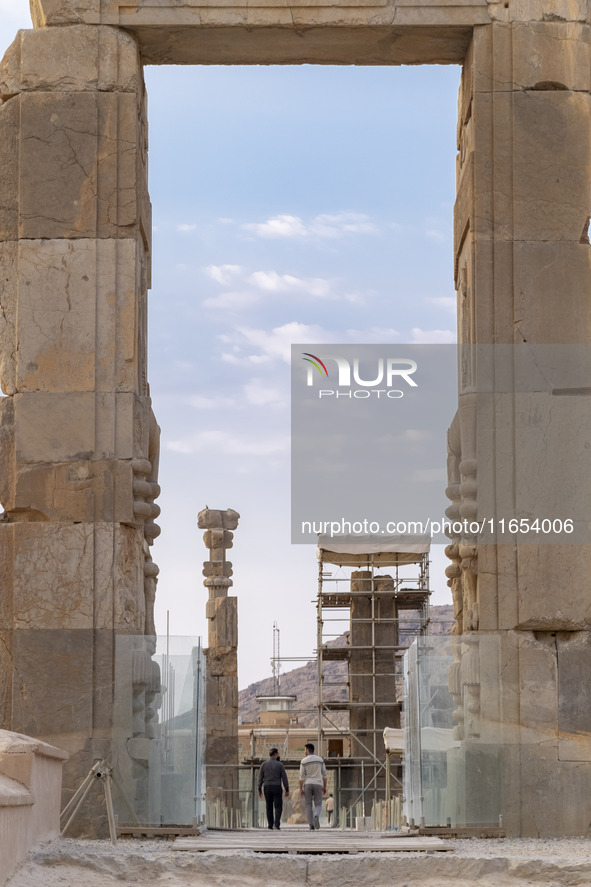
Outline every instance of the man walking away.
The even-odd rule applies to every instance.
[[[326,812],[328,821],[328,825],[331,826],[331,822],[334,809],[334,799],[333,794],[329,794],[328,798],[326,800]]]
[[[304,796],[308,821],[311,830],[316,830],[320,828],[319,818],[322,808],[322,796],[326,793],[327,781],[327,770],[323,759],[319,756],[314,754],[314,747],[313,743],[306,743],[305,748],[305,756],[300,763],[300,790]]]
[[[261,765],[258,780],[258,790],[259,798],[263,797],[262,791],[263,785],[266,804],[266,811],[269,830],[274,828],[279,830],[283,806],[282,786],[285,787],[285,797],[289,797],[289,785],[286,770],[279,758],[278,748],[272,748],[269,753],[270,758]]]

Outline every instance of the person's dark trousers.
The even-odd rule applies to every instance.
[[[283,791],[281,785],[277,786],[264,786],[264,792],[266,803],[266,811],[268,824],[269,828],[280,828],[280,823],[283,805]]]

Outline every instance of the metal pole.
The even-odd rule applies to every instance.
[[[362,808],[362,814],[365,819],[366,814],[365,801],[365,780],[364,765],[364,761],[362,758],[361,763],[361,786]]]
[[[391,787],[390,789],[391,770],[390,753],[389,749],[386,749],[386,788],[385,792],[386,796],[386,826],[387,828],[391,826],[390,805],[390,795]]]
[[[323,673],[322,650],[322,632],[323,628],[322,613],[323,570],[323,563],[322,550],[319,548],[318,585],[317,626],[317,670],[318,692],[317,696],[318,700],[317,749],[317,754],[322,756],[323,690],[322,683]]]
[[[110,770],[107,769],[103,776],[105,787],[105,797],[107,809],[107,814],[109,829],[111,844],[117,845],[116,825],[111,793]]]

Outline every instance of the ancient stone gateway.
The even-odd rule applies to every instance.
[[[587,344],[591,339],[589,218],[591,43],[588,4],[582,0],[289,0],[134,0],[32,0],[35,30],[20,32],[4,58],[0,82],[0,300],[1,382],[6,397],[0,401],[0,499],[6,512],[0,527],[2,594],[0,609],[0,708],[3,727],[39,736],[71,753],[65,780],[71,791],[95,758],[108,754],[114,698],[113,663],[115,634],[154,634],[151,612],[156,570],[147,547],[156,534],[158,429],[151,412],[146,376],[146,296],[150,274],[150,212],[146,168],[146,121],[142,64],[330,63],[335,64],[463,64],[459,106],[455,260],[461,342],[489,344],[538,343]],[[591,753],[589,704],[579,688],[589,684],[590,546],[476,546],[457,538],[450,548],[450,576],[460,628],[497,634],[500,643],[502,716],[512,729],[506,734],[504,823],[511,834],[586,834],[590,822]],[[489,436],[483,451],[482,419],[494,430],[500,426],[464,388],[450,439],[450,495],[459,515],[476,514],[479,478],[499,470],[494,453],[503,452],[503,472],[518,473],[522,485],[538,483],[536,465],[526,461],[516,434]],[[456,668],[457,695],[468,738],[479,741],[479,673],[469,655]],[[571,455],[570,478],[575,488],[589,473],[587,449]]]

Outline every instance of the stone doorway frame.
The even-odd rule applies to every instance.
[[[589,250],[591,41],[588,5],[582,0],[507,0],[492,2],[317,0],[195,3],[190,0],[31,0],[35,30],[20,32],[5,56],[0,75],[0,281],[0,375],[5,396],[0,402],[0,498],[6,509],[0,528],[2,583],[0,668],[6,677],[0,689],[1,726],[39,736],[70,751],[65,794],[71,793],[95,760],[109,755],[114,700],[113,665],[115,634],[154,635],[153,608],[157,571],[149,551],[157,531],[158,428],[152,412],[146,375],[146,299],[150,273],[150,207],[147,182],[147,123],[142,64],[463,64],[458,117],[457,196],[454,223],[454,259],[461,344],[591,343],[591,259]],[[505,808],[505,825],[511,834],[586,834],[591,815],[591,725],[584,719],[573,728],[567,689],[589,647],[590,554],[584,547],[528,552],[516,545],[478,546],[452,539],[449,574],[459,631],[498,633],[503,661],[502,714],[511,764],[502,777],[518,794]],[[481,412],[467,377],[461,380],[459,409],[449,436],[451,509],[467,517],[477,510],[478,482],[502,452],[504,470],[524,472],[515,438],[496,436],[494,453],[479,433]],[[462,658],[456,673],[461,710],[464,686],[471,686],[461,737],[485,750],[483,706],[473,655]],[[138,657],[133,680],[136,730],[147,740],[154,689],[148,660]],[[564,574],[583,592],[573,597],[564,586]],[[535,465],[526,476],[536,483]]]

